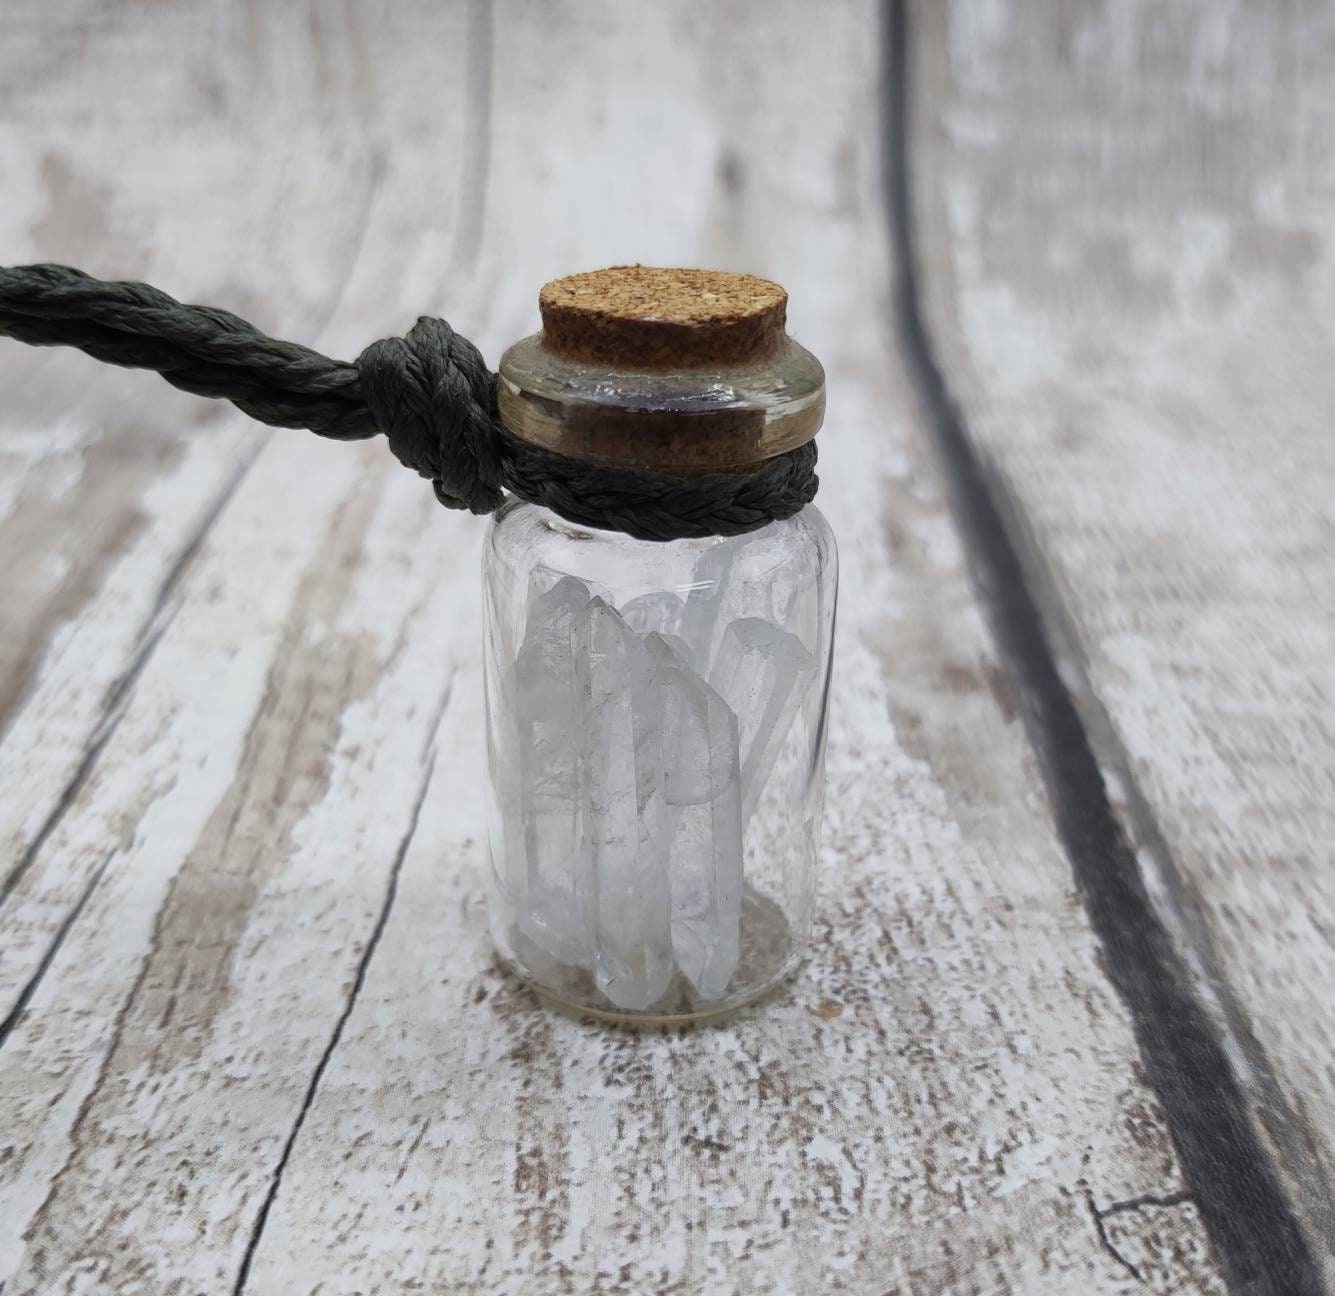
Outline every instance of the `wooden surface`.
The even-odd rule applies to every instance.
[[[17,2],[0,51],[0,217],[5,260],[59,259],[239,310],[266,328],[347,356],[427,312],[443,313],[490,356],[535,326],[537,287],[557,274],[626,261],[727,266],[773,276],[791,292],[790,326],[830,375],[820,500],[840,536],[843,583],[817,943],[798,979],[755,1009],[712,1029],[632,1033],[551,1014],[493,967],[485,933],[476,521],[446,511],[377,444],[334,446],[280,432],[74,355],[0,346],[0,832],[0,1281],[4,1292],[930,1293],[1330,1292],[1335,1131],[1332,822],[1329,379],[1331,34],[1302,12],[1138,7],[922,6],[735,4],[127,6]]]
[[[1215,1144],[1200,1151],[1212,1171],[1253,1186],[1257,1163],[1273,1163],[1328,1284],[1335,1278],[1335,539],[1335,445],[1332,440],[1335,268],[1327,238],[1335,223],[1335,136],[1330,135],[1335,14],[1326,7],[1232,15],[1204,3],[1176,6],[1169,22],[1153,7],[1103,8],[1064,24],[1059,7],[1010,6],[980,25],[968,6],[916,10],[915,102],[936,124],[916,134],[913,184],[928,327],[1026,571],[1159,922],[1180,950],[1180,966],[1247,1093],[1245,1105],[1212,1095],[1255,1138],[1210,1138],[1209,1120],[1184,1109],[1201,1102],[1201,1082],[1182,1089],[1183,1116]],[[1283,1227],[1252,1193],[1214,1190],[1234,1237]],[[1136,1009],[1149,1033],[1169,1025],[1168,1004],[1154,995]]]

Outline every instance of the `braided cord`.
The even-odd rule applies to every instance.
[[[752,472],[683,478],[643,470],[586,463],[521,441],[499,423],[494,376],[475,347],[442,320],[423,316],[405,336],[375,341],[352,363],[333,360],[298,344],[271,338],[228,310],[184,304],[143,283],[102,281],[70,267],[44,264],[0,269],[0,334],[38,346],[69,345],[110,364],[155,370],[172,385],[194,394],[227,399],[252,418],[275,427],[302,428],[335,440],[360,440],[384,433],[397,459],[433,482],[440,503],[484,515],[499,507],[505,489],[582,525],[621,531],[647,541],[742,533],[797,512],[816,495],[815,442],[765,462]]]

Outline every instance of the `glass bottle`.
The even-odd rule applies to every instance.
[[[490,787],[490,922],[499,955],[524,981],[567,1006],[611,1018],[659,1021],[708,1016],[737,1007],[761,995],[797,967],[809,936],[823,796],[823,763],[837,580],[835,540],[816,507],[740,536],[654,542],[572,523],[543,507],[512,499],[493,516],[484,548],[485,657]],[[818,362],[783,333],[783,296],[768,301],[768,336],[736,338],[699,304],[701,273],[634,269],[557,280],[542,291],[544,332],[514,345],[501,361],[499,385],[501,416],[514,434],[561,452],[677,473],[733,471],[811,438],[823,414],[824,378]],[[642,297],[609,322],[604,290],[593,326],[582,330],[580,288],[601,275],[631,276]],[[743,276],[703,275],[731,300],[762,281]]]

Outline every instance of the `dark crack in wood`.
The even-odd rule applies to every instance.
[[[1145,1280],[1142,1271],[1119,1251],[1109,1237],[1104,1222],[1104,1215],[1108,1212],[1100,1212],[1094,1201],[1092,1193],[1086,1190],[1085,1194],[1087,1207],[1100,1244],[1103,1250],[1134,1278],[1142,1284]]]
[[[1145,1194],[1129,1199],[1114,1202],[1098,1213],[1102,1219],[1115,1213],[1138,1210],[1147,1206],[1166,1208],[1174,1207],[1192,1201],[1193,1197],[1189,1190],[1182,1190],[1166,1195]]]
[[[51,837],[81,792],[125,715],[131,694],[176,613],[170,601],[209,535],[244,480],[263,446],[259,443],[243,458],[213,499],[161,581],[150,610],[136,635],[135,646],[129,662],[107,691],[96,722],[81,757],[52,808],[0,886],[1,908],[31,869]]]
[[[377,918],[358,963],[349,994],[309,1082],[252,1228],[233,1289],[233,1296],[241,1296],[249,1277],[254,1258],[293,1151],[329,1064],[341,1041],[348,1022],[356,1005],[397,896],[402,868],[416,831],[435,765],[436,753],[433,745],[428,754],[412,807],[408,826],[400,842],[390,869],[387,887]],[[435,736],[451,693],[452,678],[447,684],[427,732]]]
[[[4,1048],[6,1042],[22,1018],[32,998],[52,964],[59,951],[105,873],[114,854],[109,853],[91,876],[75,905],[67,915],[9,1012],[0,1023],[0,1049]],[[4,1284],[0,1283],[0,1294]]]

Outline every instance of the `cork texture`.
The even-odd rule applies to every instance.
[[[710,270],[637,266],[613,267],[552,280],[542,288],[539,300],[545,346],[570,359],[627,367],[686,367],[717,363],[740,363],[763,356],[778,348],[785,331],[787,293],[779,284],[752,275]]]

